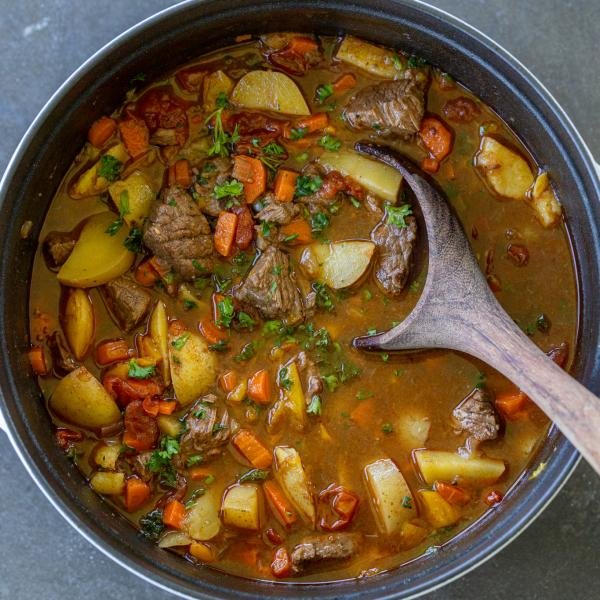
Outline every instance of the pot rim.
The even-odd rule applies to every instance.
[[[34,460],[19,444],[13,424],[4,412],[6,408],[0,393],[0,429],[6,433],[11,444],[25,468],[43,494],[66,521],[97,549],[123,568],[156,587],[182,598],[195,598],[182,591],[168,586],[166,573],[159,582],[147,572],[140,571],[138,566],[127,554],[116,548],[107,546],[98,534],[79,515],[75,514],[59,495],[39,474]],[[183,0],[151,15],[125,30],[95,52],[72,73],[49,98],[26,131],[10,159],[0,182],[0,201],[6,194],[9,182],[25,151],[55,106],[75,82],[130,37],[159,22],[166,17],[198,5],[199,0]],[[482,31],[443,9],[434,6],[422,0],[391,0],[400,4],[411,4],[432,15],[440,18],[453,27],[463,31],[478,41],[486,45],[537,88],[551,108],[556,111],[567,131],[583,151],[598,186],[600,182],[600,165],[595,160],[588,146],[570,118],[557,100],[547,88],[520,60]],[[426,587],[422,585],[419,590],[406,598],[412,599],[425,595],[454,581],[473,570],[500,552],[526,529],[545,510],[569,479],[581,459],[579,453],[571,446],[571,451],[564,459],[564,464],[558,475],[538,499],[534,501],[525,514],[521,514],[511,528],[512,533],[486,551],[434,579],[433,584]],[[393,591],[387,592],[379,598],[394,598],[397,594]],[[303,584],[293,584],[290,589],[303,589]],[[284,590],[287,584],[278,583],[279,590]],[[328,582],[320,584],[306,584],[315,588]],[[512,485],[518,485],[520,478]]]

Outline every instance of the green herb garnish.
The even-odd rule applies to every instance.
[[[295,196],[301,197],[308,196],[318,191],[322,186],[323,180],[318,176],[313,177],[305,175],[301,175],[296,179],[296,183]]]
[[[154,365],[144,366],[139,365],[136,361],[132,359],[128,364],[128,371],[127,375],[129,378],[140,379],[147,379],[151,377],[155,374],[156,368]]]
[[[410,205],[406,204],[402,205],[398,207],[395,207],[390,204],[386,204],[387,224],[395,225],[400,228],[408,227],[405,218],[413,214]]]
[[[186,332],[172,341],[171,344],[176,350],[180,351],[185,345],[190,336],[190,334]]]
[[[324,134],[318,141],[318,145],[329,151],[335,152],[339,151],[341,145],[341,141],[334,137],[328,134]]]
[[[111,182],[115,181],[118,178],[122,168],[123,163],[112,155],[104,154],[100,159],[97,171],[97,175]]]

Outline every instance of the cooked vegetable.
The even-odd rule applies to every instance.
[[[127,198],[127,211],[122,215],[125,222],[130,226],[141,225],[143,221],[148,215],[152,203],[156,196],[156,191],[142,172],[135,171],[123,181],[117,181],[110,185],[108,190],[116,208],[119,209],[124,198]]]
[[[244,196],[246,203],[251,204],[256,200],[265,192],[267,183],[267,173],[266,168],[261,160],[245,155],[236,155],[234,158],[234,165],[232,173],[233,178],[243,183],[244,189]]]
[[[177,500],[173,499],[166,503],[163,513],[163,523],[168,526],[177,529],[182,529],[185,523],[186,515],[185,506]]]
[[[481,484],[492,483],[498,480],[506,470],[504,460],[472,456],[467,458],[453,452],[419,449],[414,452],[415,461],[425,482],[432,485],[438,480],[451,482],[457,479],[464,482]]]
[[[98,344],[96,348],[95,361],[102,366],[106,366],[113,363],[127,361],[130,357],[130,349],[128,343],[123,339],[118,339],[116,340],[106,340]]]
[[[128,478],[126,482],[125,493],[125,504],[128,511],[132,512],[138,509],[146,503],[150,499],[151,493],[151,488],[147,483],[134,476]]]
[[[231,101],[235,104],[244,108],[273,111],[291,115],[309,115],[310,111],[302,94],[295,82],[289,77],[281,72],[256,70],[246,73],[237,83],[231,96]]]
[[[203,541],[209,540],[217,536],[221,528],[221,523],[219,517],[218,500],[213,490],[209,489],[205,493],[195,500],[193,504],[187,513],[183,526],[184,531],[188,533],[193,539]]]
[[[435,117],[428,116],[422,120],[419,135],[420,139],[432,158],[438,161],[442,161],[450,153],[452,144],[452,133],[441,120]]]
[[[219,70],[210,74],[204,78],[203,87],[203,100],[205,110],[210,111],[217,107],[217,101],[219,97],[226,99],[231,93],[233,86],[233,82],[223,71]]]
[[[149,131],[144,121],[134,118],[130,118],[119,122],[119,131],[124,144],[129,154],[135,158],[145,153],[149,148]]]
[[[399,469],[391,459],[380,459],[366,466],[364,472],[372,509],[379,529],[382,533],[389,535],[399,532],[405,522],[417,516],[414,500],[410,489]]]
[[[87,353],[93,341],[95,325],[95,317],[92,303],[87,293],[81,289],[73,289],[68,291],[67,299],[65,303],[64,316],[62,324],[65,335],[74,356],[77,360],[82,360]]]
[[[247,392],[249,398],[259,404],[269,404],[271,400],[271,385],[269,371],[262,369],[255,373],[248,381]]]
[[[270,452],[251,430],[241,429],[235,435],[232,439],[232,445],[243,455],[246,460],[256,468],[263,469],[270,467],[272,462],[272,456]]]
[[[165,532],[158,542],[158,546],[161,548],[169,548],[173,547],[186,546],[190,545],[193,541],[186,533],[179,531],[170,530]]]
[[[357,241],[341,241],[328,244],[315,243],[304,250],[300,262],[311,277],[321,281],[333,289],[343,289],[356,284],[362,280],[370,265],[375,249],[375,244],[370,241]]]
[[[501,196],[514,199],[524,199],[534,180],[531,170],[527,162],[515,151],[509,148],[490,136],[483,136],[479,150],[475,157],[474,163],[482,172],[491,188]]]
[[[394,169],[377,161],[362,156],[351,150],[343,150],[339,152],[324,152],[319,161],[327,171],[337,171],[343,175],[348,176],[374,194],[395,204],[402,180],[402,176]]]
[[[85,197],[99,194],[106,191],[112,181],[117,178],[123,164],[129,159],[129,155],[123,144],[118,144],[108,149],[97,161],[97,162],[81,174],[70,190],[70,194],[73,198],[80,199]]]
[[[97,287],[123,274],[131,267],[135,255],[126,248],[124,243],[129,233],[128,226],[123,226],[113,235],[108,234],[107,230],[115,221],[114,214],[106,211],[91,216],[86,222],[72,252],[57,274],[57,279],[64,285],[80,288]]]
[[[438,492],[429,490],[419,490],[418,495],[423,511],[424,516],[431,525],[437,528],[447,527],[454,524],[460,519],[461,515],[460,511],[454,506],[445,500]]]
[[[109,117],[103,116],[93,123],[88,132],[88,140],[94,147],[101,148],[106,143],[116,130],[117,124],[115,120]]]
[[[104,469],[108,469],[110,470],[115,469],[117,461],[121,453],[121,449],[119,445],[113,444],[114,445],[102,444],[94,450],[94,461],[96,464]]]
[[[247,530],[257,531],[260,527],[260,506],[259,489],[257,485],[253,484],[237,484],[227,489],[223,498],[221,510],[224,524]]]
[[[274,472],[275,478],[296,510],[305,521],[314,526],[316,515],[313,496],[311,490],[311,486],[298,453],[294,448],[283,446],[279,446],[274,449]]]
[[[186,332],[180,336],[169,335],[169,360],[172,383],[177,400],[182,406],[186,406],[197,399],[210,388],[216,378],[216,360],[202,337],[192,332]]]
[[[284,527],[289,528],[297,521],[298,516],[294,508],[279,485],[274,480],[268,480],[263,485],[263,489],[269,506],[274,516]]]
[[[283,242],[288,245],[303,245],[308,244],[314,240],[311,233],[311,228],[307,221],[303,218],[292,219],[291,223],[281,226],[280,231]]]
[[[219,215],[215,228],[214,241],[215,248],[219,254],[226,257],[230,255],[232,251],[234,242],[238,219],[237,215],[231,212],[222,211]]]
[[[97,428],[113,424],[122,417],[116,403],[100,383],[85,367],[81,366],[70,373],[60,380],[50,398],[49,405],[59,415],[70,422],[86,428]]]
[[[159,414],[157,418],[157,423],[161,432],[167,435],[172,437],[176,437],[180,434],[182,429],[182,425],[178,418],[172,415],[165,415]]]
[[[171,377],[169,355],[168,320],[164,303],[160,300],[158,300],[150,317],[149,324],[149,333],[160,358],[160,372],[164,382],[168,386],[171,382]]]
[[[399,75],[402,71],[397,68],[397,56],[393,51],[364,41],[355,37],[347,35],[345,36],[336,53],[336,58],[346,63],[350,64],[366,71],[376,76],[388,79],[392,79]]]
[[[120,495],[123,491],[125,484],[125,475],[121,472],[95,472],[90,479],[90,485],[97,493],[108,495]]]
[[[294,198],[296,182],[298,176],[297,172],[285,169],[279,169],[275,178],[274,185],[274,192],[276,199],[280,202],[291,202]]]
[[[303,389],[299,371],[296,362],[294,361],[279,368],[278,381],[281,391],[280,398],[273,408],[273,411],[282,410],[290,415],[295,426],[300,430],[304,427],[306,420],[306,409]]]
[[[399,440],[406,450],[411,450],[417,448],[423,447],[427,441],[431,427],[431,422],[429,417],[425,416],[425,412],[407,411],[403,411],[400,415],[395,428]]]
[[[555,195],[550,183],[549,175],[543,171],[536,179],[531,194],[531,202],[536,212],[538,219],[543,226],[548,228],[556,225],[560,220],[562,213],[562,207]]]

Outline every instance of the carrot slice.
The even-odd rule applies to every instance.
[[[252,431],[244,429],[240,429],[232,439],[233,446],[256,468],[265,469],[271,465],[272,461],[272,457],[271,453],[263,444]]]
[[[145,287],[150,287],[154,286],[160,277],[156,270],[153,267],[149,260],[144,262],[140,263],[136,269],[134,276],[135,280],[141,285]]]
[[[264,369],[261,369],[254,374],[248,381],[248,385],[247,394],[250,399],[260,404],[269,404],[271,399],[271,386],[270,377],[268,371]]]
[[[236,214],[229,212],[221,212],[217,221],[214,236],[214,242],[215,248],[219,254],[226,257],[231,253],[235,237],[238,218]]]
[[[208,477],[213,476],[212,471],[204,467],[196,466],[189,469],[189,474],[192,480],[199,481],[203,480]]]
[[[520,391],[516,391],[498,395],[495,400],[495,406],[502,416],[508,420],[519,420],[528,417],[527,408],[530,402],[527,395]]]
[[[298,130],[302,130],[306,133],[311,133],[322,130],[328,126],[329,122],[329,118],[327,113],[322,112],[320,113],[315,113],[307,117],[302,118],[296,121],[294,129]],[[284,127],[284,137],[291,138],[291,133],[292,129],[288,127]]]
[[[244,155],[236,155],[234,158],[234,164],[231,176],[244,184],[244,194],[246,203],[251,204],[266,191],[267,175],[265,165],[258,159]]]
[[[30,363],[34,372],[39,376],[44,376],[48,374],[48,369],[44,353],[43,348],[39,346],[34,346],[28,353]]]
[[[366,429],[372,425],[375,407],[373,397],[360,402],[350,413],[350,419],[359,426]]]
[[[423,171],[430,173],[436,173],[439,169],[439,163],[438,159],[426,157],[421,162],[421,167]]]
[[[333,89],[334,93],[339,94],[351,89],[355,87],[357,82],[356,77],[351,73],[345,73],[338,78],[333,84]]]
[[[298,177],[298,173],[297,172],[285,169],[279,169],[276,175],[274,185],[274,193],[277,201],[287,203],[293,200],[295,192],[296,181]]]
[[[298,515],[283,492],[278,484],[272,480],[268,480],[263,483],[263,490],[268,504],[275,518],[285,527],[290,527],[298,520]]]
[[[158,406],[158,414],[167,415],[172,414],[175,410],[177,405],[177,401],[159,401]]]
[[[151,397],[145,397],[142,402],[142,407],[145,412],[149,415],[155,417],[159,414],[159,402]]]
[[[222,390],[227,393],[231,392],[237,386],[238,382],[238,376],[237,372],[233,370],[229,370],[219,376],[218,383]]]
[[[125,145],[128,152],[132,157],[136,157],[147,151],[149,147],[149,131],[144,121],[134,118],[122,121],[119,125],[119,129],[122,141]]]
[[[425,117],[422,121],[419,135],[424,145],[429,152],[431,156],[439,161],[443,160],[451,152],[452,138],[452,133],[441,120],[435,117]]]
[[[458,505],[464,505],[469,503],[471,499],[470,495],[467,491],[460,487],[436,480],[435,485],[435,489],[441,497],[451,504]]]
[[[285,225],[280,228],[280,233],[284,236],[283,241],[290,245],[303,245],[311,243],[313,240],[310,226],[306,220],[302,218],[297,218],[292,220],[289,224]]]
[[[127,479],[125,493],[125,502],[126,508],[129,512],[133,512],[144,504],[151,497],[151,490],[149,485],[137,477],[134,476]]]
[[[226,341],[228,337],[226,333],[218,328],[210,318],[206,317],[199,322],[199,331],[207,341],[211,344],[215,344]]]
[[[297,54],[302,55],[306,54],[317,49],[317,43],[310,38],[302,36],[295,36],[290,42],[286,48],[286,50],[293,52]]]
[[[163,523],[168,526],[178,529],[182,529],[186,514],[185,506],[177,500],[170,500],[166,505],[163,512]]]
[[[173,164],[169,169],[169,184],[177,184],[185,188],[192,186],[192,174],[190,164],[187,159],[180,159]]]
[[[105,143],[114,133],[117,127],[117,123],[114,119],[104,116],[94,122],[91,126],[88,132],[88,140],[94,147],[101,148]]]
[[[113,363],[127,360],[130,356],[131,352],[127,342],[123,339],[117,339],[115,340],[106,340],[98,344],[96,348],[96,361],[99,365],[104,366]]]

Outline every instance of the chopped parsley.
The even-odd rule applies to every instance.
[[[308,414],[317,416],[321,414],[322,408],[322,401],[320,396],[315,394],[311,398],[310,402],[306,410]]]
[[[394,429],[392,424],[388,422],[387,422],[383,424],[381,428],[383,433],[387,435],[393,433]]]
[[[420,282],[417,280],[415,280],[410,284],[409,289],[410,291],[414,293],[418,292],[420,288]]]
[[[358,208],[357,209],[361,207],[361,204],[359,200],[353,196],[349,196],[349,199],[354,208]]]
[[[182,350],[190,336],[190,334],[186,332],[172,341],[171,344],[177,351]]]
[[[208,270],[196,259],[192,259],[192,265],[196,271],[200,273],[204,273]]]
[[[299,162],[304,162],[308,160],[309,156],[308,152],[304,152],[300,154],[299,154],[294,157],[295,160]]]
[[[119,197],[119,218],[109,225],[109,226],[104,232],[110,235],[113,236],[120,230],[124,223],[124,217],[130,214],[129,201],[129,196],[127,190],[123,190]]]
[[[299,197],[308,196],[318,191],[322,186],[323,180],[318,176],[313,177],[305,175],[300,175],[296,180],[296,184],[295,195]]]
[[[229,428],[228,427],[227,425],[221,423],[217,423],[213,425],[212,430],[212,435],[214,435],[225,429]]]
[[[124,242],[125,247],[131,252],[136,253],[141,252],[142,248],[142,232],[140,228],[133,227]]]
[[[392,62],[395,68],[400,71],[403,71],[405,67],[404,66],[400,57],[398,54],[394,54],[392,58]]]
[[[242,183],[234,179],[226,181],[221,184],[215,185],[213,192],[215,197],[217,200],[225,198],[234,197],[240,196],[243,192],[244,188]]]
[[[412,500],[410,496],[406,495],[403,499],[402,502],[402,506],[409,509],[412,508]]]
[[[335,152],[339,151],[341,145],[341,141],[334,137],[328,134],[324,134],[318,141],[318,145],[329,151]]]
[[[374,395],[372,392],[364,390],[360,390],[358,391],[357,391],[355,396],[357,400],[362,401],[373,397]]]
[[[411,55],[408,59],[407,63],[409,68],[422,68],[426,66],[427,65],[427,61],[423,58],[419,57],[415,55]]]
[[[270,472],[269,470],[255,468],[248,471],[239,477],[238,482],[240,483],[251,482],[265,480],[269,476]]]
[[[154,365],[144,366],[139,365],[136,360],[130,360],[128,366],[128,371],[127,375],[129,378],[140,379],[147,379],[151,377],[155,374],[156,367]]]
[[[165,528],[163,521],[163,511],[159,509],[155,509],[140,518],[139,522],[141,534],[150,541],[157,541]]]
[[[289,371],[288,367],[283,367],[279,370],[278,377],[279,386],[287,391],[291,390],[293,382],[289,377]]]
[[[395,225],[400,228],[407,227],[407,222],[406,224],[405,218],[413,214],[410,205],[406,204],[402,205],[398,207],[395,207],[388,203],[385,208],[386,208],[387,218],[387,224]]]
[[[241,310],[238,314],[238,323],[241,328],[246,329],[252,330],[256,323],[256,321],[247,313]]]
[[[338,378],[336,374],[332,374],[328,375],[321,376],[329,392],[333,392],[336,390],[340,383]]]
[[[222,339],[215,343],[209,345],[209,349],[213,351],[220,352],[224,352],[228,350],[229,348],[228,343],[226,340]]]
[[[310,219],[311,228],[313,232],[317,233],[321,233],[330,226],[330,219],[328,215],[324,212],[319,211],[315,213],[311,214]]]
[[[272,225],[273,224],[267,221],[263,221],[261,224],[261,235],[264,237],[270,237]]]
[[[249,342],[248,344],[244,345],[240,352],[234,356],[234,360],[238,362],[250,360],[256,353],[256,342]]]
[[[367,329],[367,334],[368,336],[372,336],[377,335],[377,329],[373,327]]]
[[[178,440],[175,438],[167,435],[162,437],[159,444],[159,448],[153,451],[148,461],[147,466],[148,470],[154,473],[159,473],[161,483],[170,487],[175,487],[176,479],[176,473],[171,463],[171,459],[180,452],[180,446]]]
[[[316,292],[316,303],[319,307],[324,309],[331,312],[334,308],[334,303],[331,295],[328,288],[324,283],[318,282],[314,282],[312,285],[313,290]]]
[[[486,377],[484,373],[480,372],[477,375],[476,381],[474,387],[478,389],[482,389],[486,387]]]
[[[217,321],[217,325],[224,327],[229,328],[234,317],[235,311],[232,298],[227,296],[217,303],[217,310],[219,314]]]
[[[298,233],[294,233],[284,237],[282,240],[282,242],[288,244],[292,242],[298,238],[299,236],[299,234]]]
[[[292,128],[290,132],[290,139],[293,140],[297,140],[301,139],[305,136],[308,131],[308,128],[304,127],[299,127],[297,128]]]
[[[285,154],[285,150],[282,146],[275,142],[270,142],[262,148],[263,152],[266,154],[274,156],[281,156]]]
[[[214,112],[209,115],[205,122],[206,125],[214,118],[213,130],[212,134],[213,140],[213,144],[208,151],[208,156],[216,156],[225,157],[229,156],[232,147],[240,138],[237,125],[236,125],[232,134],[225,132],[222,123],[222,114],[223,108],[218,108]]]
[[[328,98],[333,95],[333,84],[320,84],[316,89],[315,94],[315,98],[318,103],[321,104]]]
[[[111,182],[115,181],[118,178],[122,168],[123,163],[112,155],[104,154],[100,159],[97,171],[97,175]]]
[[[224,91],[221,91],[217,96],[216,100],[215,101],[215,107],[218,109],[224,109],[229,107],[230,105],[227,95]]]
[[[204,461],[204,457],[200,454],[196,454],[191,456],[187,458],[186,463],[186,467],[191,467],[199,464],[203,462]]]

